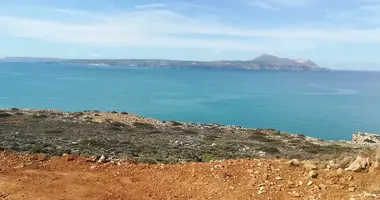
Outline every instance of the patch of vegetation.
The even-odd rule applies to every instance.
[[[259,148],[259,150],[273,155],[278,154],[280,154],[280,152],[278,148],[271,146],[273,147],[269,146],[267,146]]]
[[[364,142],[369,143],[376,143],[376,142],[370,139],[365,139]]]
[[[171,121],[171,124],[174,126],[179,126],[184,125],[182,123],[175,121]]]
[[[32,117],[38,119],[44,119],[48,118],[48,115],[44,114],[33,114]]]
[[[82,140],[80,143],[80,144],[89,146],[102,147],[107,147],[107,143],[101,140],[97,139],[85,139],[87,140]]]
[[[134,126],[137,128],[146,129],[156,129],[154,128],[156,127],[151,124],[140,122],[134,122],[133,125]]]
[[[145,133],[149,134],[153,134],[151,135],[156,134],[161,134],[164,132],[160,130],[152,130]]]
[[[208,135],[204,135],[203,139],[205,140],[203,141],[212,142],[213,142],[218,139],[222,137],[219,136],[214,134],[206,134]]]
[[[316,157],[321,158],[328,158],[345,153],[357,155],[358,150],[337,145],[318,145],[304,140],[299,136],[282,133],[278,136],[276,130],[261,129],[253,130],[245,130],[239,129],[228,130],[208,125],[213,128],[204,128],[181,126],[174,126],[170,123],[163,126],[141,122],[137,122],[132,125],[116,122],[111,119],[106,122],[84,122],[74,118],[64,122],[63,113],[43,111],[21,111],[26,114],[22,116],[14,114],[10,119],[4,118],[5,123],[0,123],[0,145],[6,149],[18,152],[45,153],[53,155],[61,155],[65,152],[83,156],[104,155],[135,159],[139,162],[152,163],[201,162],[208,162],[214,160],[218,160],[242,158],[256,158],[258,151],[266,152],[268,157],[296,158],[301,159]],[[53,120],[34,120],[35,115],[42,115]],[[8,111],[0,111],[1,115]],[[14,136],[17,131],[17,137]]]
[[[126,124],[121,122],[115,121],[111,122],[110,125],[114,126],[124,127],[128,126]]]
[[[0,113],[0,117],[7,118],[5,117],[10,117],[13,115],[9,113]]]
[[[190,135],[199,134],[199,132],[195,130],[187,129],[183,129],[182,132],[183,134]]]
[[[55,129],[47,129],[45,132],[48,134],[60,134],[64,132],[64,130],[62,129],[57,128]]]
[[[259,132],[255,133],[253,133],[248,136],[248,139],[251,140],[259,142],[272,142],[273,140],[269,138],[266,138],[268,137],[264,134]]]

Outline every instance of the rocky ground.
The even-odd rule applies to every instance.
[[[319,199],[340,200],[379,199],[380,193],[380,170],[370,167],[368,172],[367,166],[355,172],[320,166],[318,162],[307,161],[303,162],[295,160],[289,161],[278,159],[271,159],[233,160],[218,162],[173,164],[169,165],[151,164],[137,164],[127,160],[116,163],[97,163],[89,159],[72,156],[51,157],[44,155],[25,155],[0,152],[0,199],[12,200],[29,199],[49,200],[54,199],[97,199],[118,200],[141,199],[261,199],[269,200],[288,199],[300,199],[315,200]]]
[[[165,122],[141,117],[126,113],[89,111],[70,113],[57,111],[9,109],[0,111],[0,199],[228,199],[376,199],[380,197],[380,150],[376,150],[377,138],[375,134],[355,134],[352,142],[325,141],[269,129],[248,129],[240,127],[186,123],[173,121]]]

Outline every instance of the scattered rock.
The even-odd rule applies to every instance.
[[[318,173],[317,173],[313,170],[309,172],[309,177],[313,178],[317,178],[318,177]]]
[[[327,163],[329,164],[326,166],[328,169],[338,169],[339,168],[339,164],[337,164],[335,160],[331,160]]]
[[[353,187],[351,187],[347,190],[350,192],[354,192],[355,190],[355,188]]]
[[[310,181],[306,184],[309,186],[310,186],[314,183],[311,181]]]
[[[294,159],[289,161],[286,163],[292,166],[299,166],[300,165],[300,161],[296,159]]]
[[[268,180],[269,179],[269,175],[265,173],[264,175],[263,173],[263,180]]]
[[[378,145],[380,144],[380,136],[379,134],[367,133],[362,133],[358,132],[360,133],[353,134],[352,139],[352,143],[363,145],[373,146]]]
[[[301,196],[298,192],[294,191],[291,193],[294,197],[301,197]]]
[[[348,168],[344,169],[347,171],[352,171],[356,172],[367,169],[369,167],[370,163],[369,158],[364,158],[360,156],[358,156],[356,160],[352,163],[350,164]]]
[[[66,158],[67,161],[72,161],[76,159],[76,156],[72,155],[67,155]]]
[[[335,182],[332,180],[327,180],[326,179],[325,184],[329,185],[333,185]]]
[[[332,187],[336,189],[343,190],[345,187],[345,185],[335,184],[330,187]]]
[[[282,180],[282,177],[278,176],[277,175],[276,180]]]
[[[95,162],[99,159],[98,158],[97,156],[92,156],[88,158],[84,161],[89,162]]]
[[[107,157],[104,155],[103,154],[97,162],[100,163],[105,163],[107,161]]]
[[[373,167],[376,169],[380,167],[380,147],[378,147],[377,149],[376,147],[375,154],[375,161]]]
[[[258,195],[260,195],[264,193],[265,192],[265,188],[262,186],[263,187],[259,187]]]
[[[349,165],[353,160],[353,158],[351,157],[345,157],[344,159],[340,161],[337,165],[337,168],[341,168],[344,169],[348,167]]]
[[[306,163],[302,166],[305,168],[309,170],[317,170],[317,167],[315,163],[311,161],[306,161]]]
[[[344,170],[342,168],[338,168],[340,169],[337,169],[337,174],[340,175],[344,173]]]
[[[320,184],[318,185],[320,189],[325,190],[327,189],[327,186],[324,184]]]

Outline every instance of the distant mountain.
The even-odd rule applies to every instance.
[[[312,61],[307,59],[298,59],[280,58],[272,55],[264,54],[252,60],[242,61],[233,60],[211,61],[185,61],[175,60],[153,59],[68,59],[44,58],[11,57],[11,58],[0,59],[0,62],[36,62],[60,64],[78,64],[100,66],[124,66],[147,67],[170,68],[185,68],[189,67],[198,68],[226,68],[239,69],[262,70],[282,70],[305,71],[317,71],[328,70],[325,68],[320,67]]]
[[[252,60],[255,62],[259,64],[260,66],[265,68],[266,67],[281,68],[285,67],[292,68],[302,67],[311,68],[320,68],[319,66],[312,61],[307,59],[297,59],[281,58],[271,55],[265,54],[263,55],[258,57]]]

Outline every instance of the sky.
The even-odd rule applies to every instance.
[[[336,69],[357,69],[380,70],[380,0],[183,0],[37,0],[0,0],[0,57],[15,56],[73,58],[139,58],[191,60],[249,60],[265,53],[282,57],[311,59],[321,66]]]

